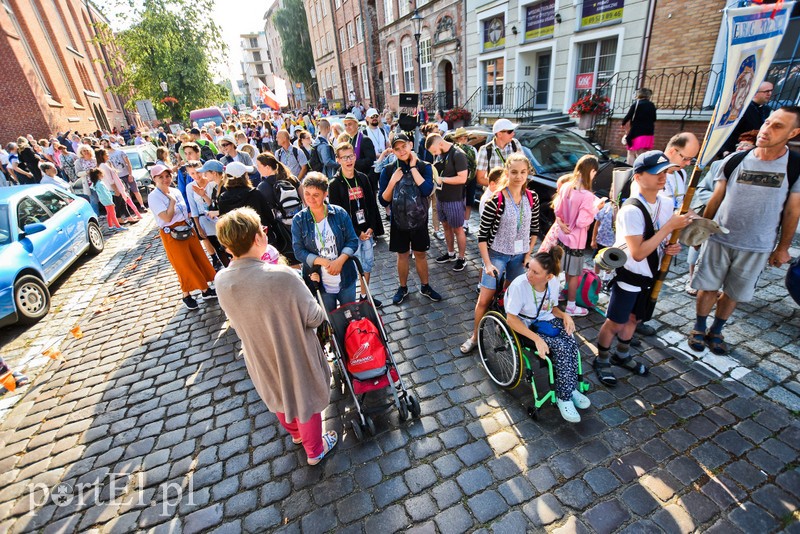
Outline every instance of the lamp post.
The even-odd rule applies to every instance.
[[[416,42],[418,71],[419,95],[419,104],[422,104],[422,85],[421,62],[421,49],[420,45],[422,24],[423,22],[423,17],[419,14],[418,9],[415,8],[414,14],[411,18],[414,30],[414,37]]]

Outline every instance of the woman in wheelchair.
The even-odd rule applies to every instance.
[[[562,416],[566,421],[576,423],[582,420],[576,408],[585,409],[590,406],[590,400],[578,390],[578,346],[573,336],[575,326],[572,318],[557,307],[559,290],[558,274],[561,270],[562,249],[556,245],[550,251],[535,254],[529,263],[527,273],[514,279],[506,291],[505,304],[508,325],[516,332],[522,347],[531,349],[543,360],[548,354],[555,368],[556,403]]]

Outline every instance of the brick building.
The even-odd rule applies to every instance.
[[[378,0],[377,7],[378,32],[383,69],[378,74],[386,94],[386,104],[393,110],[398,110],[398,99],[401,92],[420,93],[423,105],[432,112],[437,108],[448,109],[456,105],[463,105],[466,98],[466,67],[463,49],[465,45],[464,30],[464,2],[460,0],[435,0],[419,5],[419,12],[423,19],[420,42],[421,85],[417,61],[417,48],[412,20],[415,4],[407,0]]]
[[[335,17],[331,16],[332,9],[330,0],[304,0],[315,66],[316,81],[320,95],[324,95],[330,107],[336,109],[341,109],[345,101],[345,96],[342,82],[337,43]],[[358,0],[350,0],[351,4]]]
[[[377,36],[374,30],[377,22],[374,1],[362,0],[333,0],[333,8],[336,40],[341,71],[345,104],[345,108],[351,108],[355,102],[361,102],[367,107],[375,106],[380,107],[383,100],[383,93],[378,77],[381,61]]]
[[[0,140],[4,143],[28,132],[37,138],[68,130],[76,130],[82,133],[123,127],[137,119],[137,115],[124,111],[125,99],[109,92],[106,76],[113,76],[108,66],[107,51],[92,41],[95,36],[95,25],[107,24],[107,20],[91,3],[74,0],[2,0],[4,9],[0,11],[0,72]]]

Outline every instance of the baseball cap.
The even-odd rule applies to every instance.
[[[225,166],[225,173],[233,177],[240,177],[247,173],[253,172],[253,166],[247,166],[239,162],[234,161],[230,163]]]
[[[354,114],[350,113],[349,113],[347,114],[346,114],[343,120],[345,121],[350,120],[358,122],[358,120]]]
[[[209,160],[204,163],[203,166],[198,169],[198,172],[208,172],[210,171],[220,173],[220,174],[224,172],[224,167],[220,161],[216,160]]]
[[[149,172],[151,177],[155,177],[170,169],[166,165],[157,164],[151,167],[150,166]]]
[[[519,125],[512,123],[509,119],[501,118],[494,123],[492,130],[493,134],[497,134],[499,132],[509,130],[515,130]]]
[[[392,147],[399,142],[410,142],[409,138],[406,134],[402,133],[395,137],[392,143]]]
[[[633,167],[633,171],[637,174],[641,173],[658,174],[669,168],[680,166],[670,162],[666,155],[662,151],[652,150],[638,156],[635,161]]]
[[[195,127],[193,127],[192,129],[191,127],[190,133],[194,135],[200,135],[201,133],[200,129]]]
[[[366,112],[366,117],[373,117],[371,116],[379,115],[379,112],[374,108],[369,108]]]
[[[235,145],[236,143],[232,135],[224,135],[219,139],[218,144],[221,144],[225,142]]]

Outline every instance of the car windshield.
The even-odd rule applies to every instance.
[[[198,128],[202,128],[208,124],[212,123],[216,126],[221,125],[221,119],[218,117],[207,117],[203,118],[196,119],[197,125]]]
[[[143,161],[139,153],[131,152],[126,152],[131,164],[133,170],[138,170],[144,168]]]
[[[575,165],[582,155],[591,154],[602,160],[604,158],[593,145],[571,132],[565,131],[542,130],[531,132],[521,132],[517,137],[523,145],[530,149],[534,159],[534,164],[538,173],[568,173],[573,171]]]
[[[0,245],[4,245],[10,243],[11,239],[10,223],[8,213],[8,205],[0,204]]]

